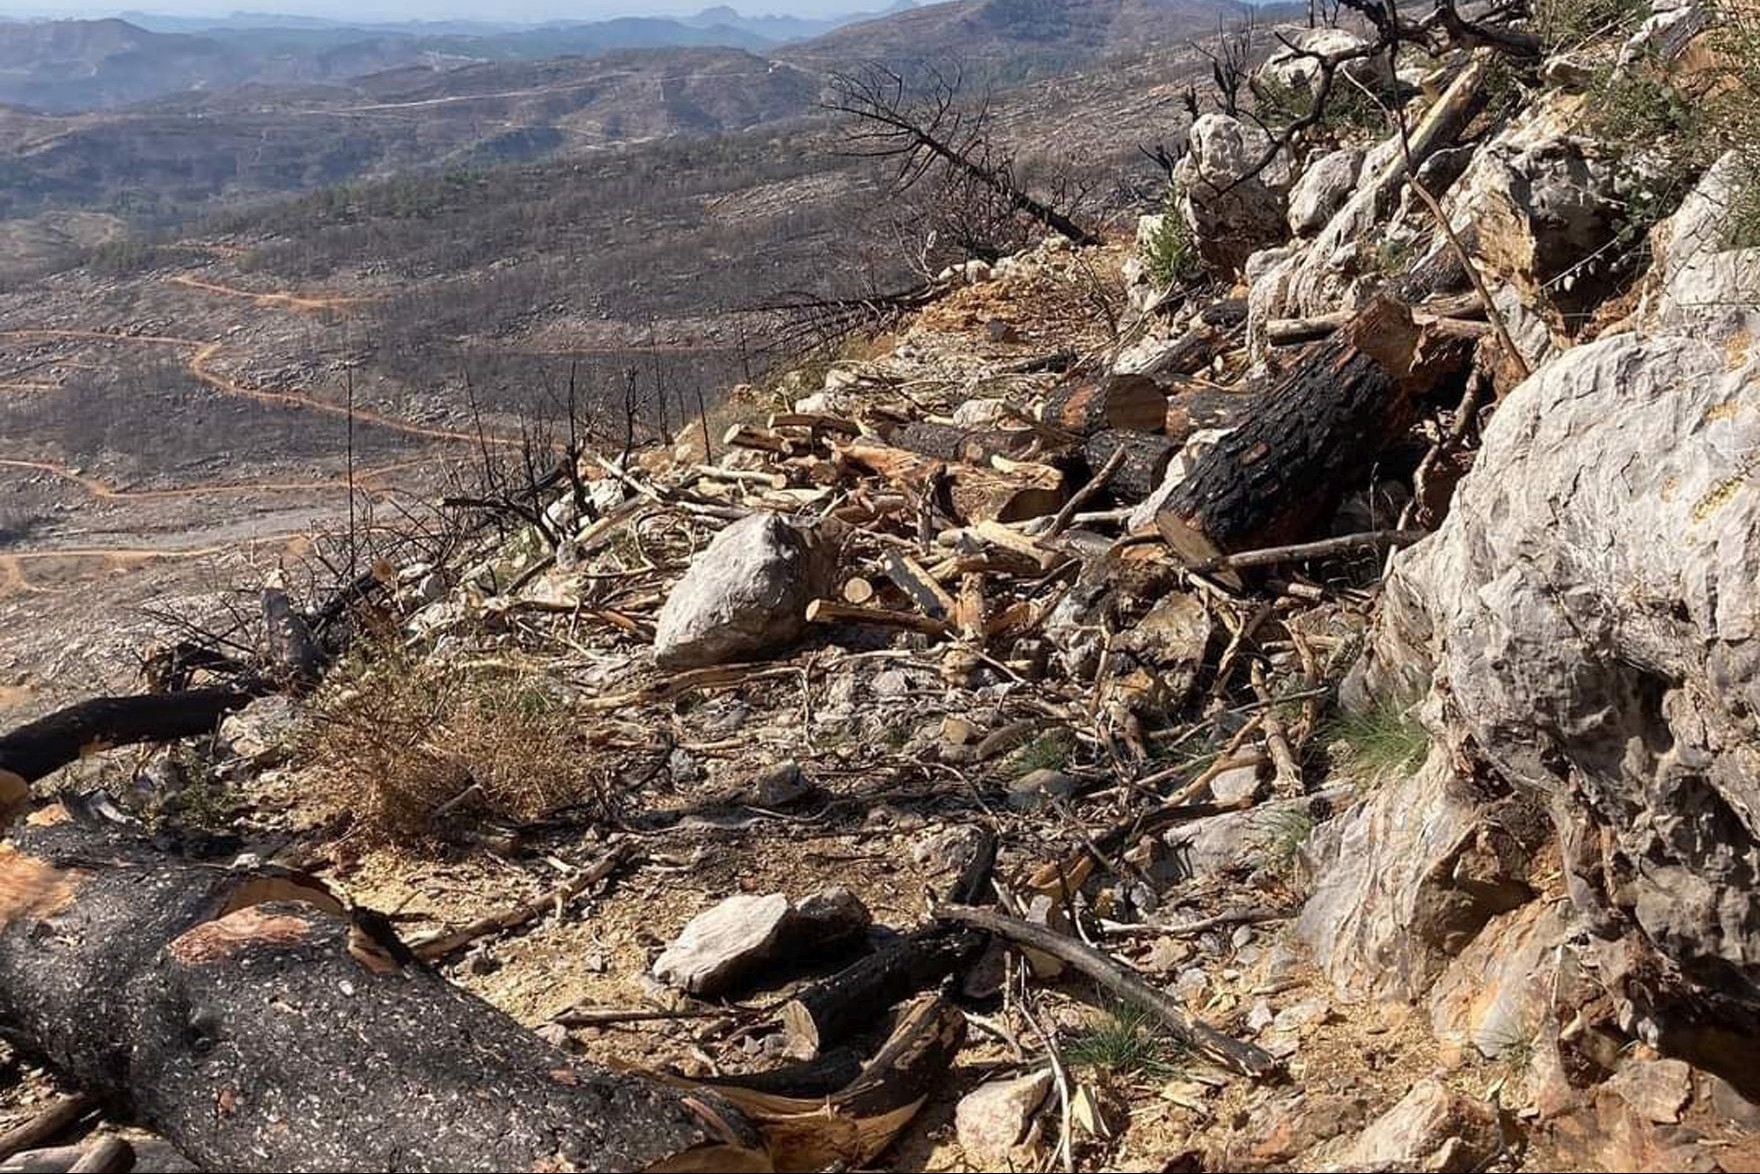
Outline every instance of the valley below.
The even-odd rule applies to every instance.
[[[180,583],[198,587],[257,577],[353,520],[358,533],[432,504],[472,469],[564,427],[571,385],[579,424],[620,446],[627,414],[644,444],[812,343],[767,306],[808,297],[859,298],[922,282],[921,230],[888,194],[884,171],[844,151],[840,125],[816,111],[820,86],[841,61],[855,69],[870,43],[849,33],[847,46],[794,51],[800,65],[719,49],[671,50],[368,78],[347,92],[235,92],[83,114],[46,116],[0,110],[0,249],[0,609],[19,638],[0,651],[0,683],[41,705],[92,683],[63,673],[61,618],[75,596],[112,620],[73,626],[88,664],[102,663],[152,626],[135,609]],[[1176,35],[1206,18],[1192,15],[1130,50],[1114,44],[1106,71],[1059,72],[992,91],[990,125],[1026,173],[1091,189],[1085,205],[1099,220],[1124,214],[1153,181],[1138,148],[1166,134],[1197,58]],[[535,146],[509,153],[491,144],[514,138]],[[184,142],[207,161],[192,171]]]

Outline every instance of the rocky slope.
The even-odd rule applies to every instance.
[[[1375,63],[1352,33],[1300,33],[1260,71],[1282,93],[1349,66],[1368,90],[1400,80],[1415,94],[1398,135],[1377,118],[1315,123],[1269,161],[1265,130],[1218,112],[1196,121],[1165,213],[1143,223],[1139,246],[1078,250],[1061,240],[942,274],[931,303],[833,361],[734,392],[728,418],[626,458],[581,453],[524,523],[460,531],[422,554],[387,551],[350,626],[314,608],[313,630],[351,648],[306,698],[267,697],[225,721],[213,746],[83,780],[133,795],[134,817],[165,828],[203,818],[270,844],[362,905],[391,910],[416,950],[560,1048],[736,1086],[817,1048],[819,982],[855,960],[989,919],[990,946],[911,985],[946,985],[971,1031],[925,1101],[812,1151],[816,1162],[893,1168],[1743,1170],[1760,1158],[1750,1053],[1759,1014],[1752,660],[1760,253],[1729,227],[1751,175],[1739,150],[1694,162],[1664,202],[1635,199],[1632,160],[1597,113],[1620,77],[1729,80],[1713,20],[1691,7],[1661,10],[1620,38],[1541,43],[1521,70],[1485,45]],[[994,843],[996,917],[964,881]],[[820,1119],[861,1119],[841,1089]],[[777,1132],[771,1156],[799,1157],[798,1132]]]

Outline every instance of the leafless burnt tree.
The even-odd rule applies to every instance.
[[[962,76],[927,68],[922,85],[913,87],[899,72],[878,64],[854,73],[833,75],[825,108],[853,119],[846,140],[847,154],[892,162],[894,191],[907,191],[926,181],[975,185],[1002,200],[1010,210],[1082,244],[1098,244],[1098,238],[1062,210],[1028,192],[1016,180],[1011,158],[995,149],[988,136],[989,107],[987,101],[968,107],[962,99]]]
[[[1216,99],[1223,113],[1235,118],[1240,114],[1239,100],[1251,73],[1256,41],[1257,22],[1253,10],[1249,9],[1234,25],[1227,25],[1219,19],[1216,36],[1209,46],[1195,41],[1192,46],[1210,62]]]

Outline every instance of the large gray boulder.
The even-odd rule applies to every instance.
[[[686,668],[735,661],[766,653],[796,640],[805,628],[807,604],[828,591],[835,568],[834,545],[828,536],[794,524],[773,513],[756,513],[727,526],[697,557],[663,604],[656,626],[655,660],[663,668]]]
[[[1564,852],[1566,884],[1579,919],[1600,934],[1666,954],[1681,974],[1718,987],[1724,1008],[1760,1006],[1760,691],[1760,499],[1751,480],[1760,441],[1760,357],[1730,339],[1617,335],[1564,353],[1508,395],[1486,431],[1483,448],[1440,532],[1398,558],[1358,685],[1372,690],[1431,665],[1450,726],[1471,743],[1500,779],[1549,803]]]
[[[1288,221],[1291,232],[1300,237],[1310,237],[1322,230],[1352,194],[1366,157],[1361,149],[1344,148],[1329,153],[1312,162],[1292,189],[1289,198]]]
[[[1238,119],[1212,112],[1195,120],[1188,133],[1188,150],[1175,167],[1174,182],[1180,196],[1180,211],[1192,233],[1195,246],[1203,262],[1212,269],[1229,275],[1239,270],[1252,253],[1282,240],[1286,233],[1286,195],[1291,176],[1284,151],[1260,169],[1271,143],[1263,131]]]
[[[1354,82],[1375,91],[1386,91],[1393,84],[1393,68],[1390,56],[1385,50],[1369,56],[1360,55],[1368,43],[1356,33],[1341,28],[1320,27],[1280,30],[1278,46],[1272,50],[1254,76],[1258,88],[1272,87],[1311,96],[1316,92],[1324,68],[1315,55],[1324,56],[1338,63],[1332,94],[1334,99],[1355,92]]]

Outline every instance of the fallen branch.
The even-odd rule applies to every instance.
[[[1416,529],[1385,529],[1335,537],[1307,542],[1240,552],[1207,560],[1186,569],[1201,573],[1224,569],[1240,569],[1307,560],[1367,549],[1381,549],[1412,544],[1428,536],[1428,531]]]
[[[936,637],[948,635],[951,629],[947,621],[913,612],[894,611],[889,609],[847,604],[827,599],[817,599],[809,603],[806,613],[808,622],[829,624],[844,623],[870,624],[903,628]]]
[[[1080,508],[1105,489],[1130,455],[1129,451],[1122,445],[1115,448],[1089,481],[1068,500],[1055,517],[1043,537],[1054,538],[1068,528]]]
[[[1148,924],[1103,924],[1100,931],[1103,936],[1116,937],[1135,937],[1148,936],[1181,938],[1197,936],[1215,929],[1231,926],[1259,924],[1288,920],[1290,913],[1266,909],[1242,909],[1226,911],[1212,916],[1174,925]]]
[[[1254,660],[1250,673],[1251,683],[1256,695],[1266,705],[1261,714],[1267,748],[1274,766],[1276,788],[1279,794],[1286,796],[1302,795],[1306,790],[1300,765],[1291,746],[1279,709],[1266,681],[1263,663]]]
[[[1061,933],[989,910],[949,905],[937,908],[933,915],[940,920],[971,926],[1005,940],[1053,956],[1111,990],[1120,997],[1156,1015],[1174,1038],[1240,1073],[1262,1078],[1276,1071],[1281,1064],[1275,1056],[1258,1046],[1234,1039],[1189,1016],[1168,997],[1121,964],[1097,950]]]
[[[588,868],[542,895],[478,919],[455,931],[442,931],[428,937],[412,939],[409,944],[416,956],[427,962],[438,961],[489,935],[503,933],[530,924],[552,910],[560,913],[573,899],[610,875],[629,855],[628,845],[618,844]]]

